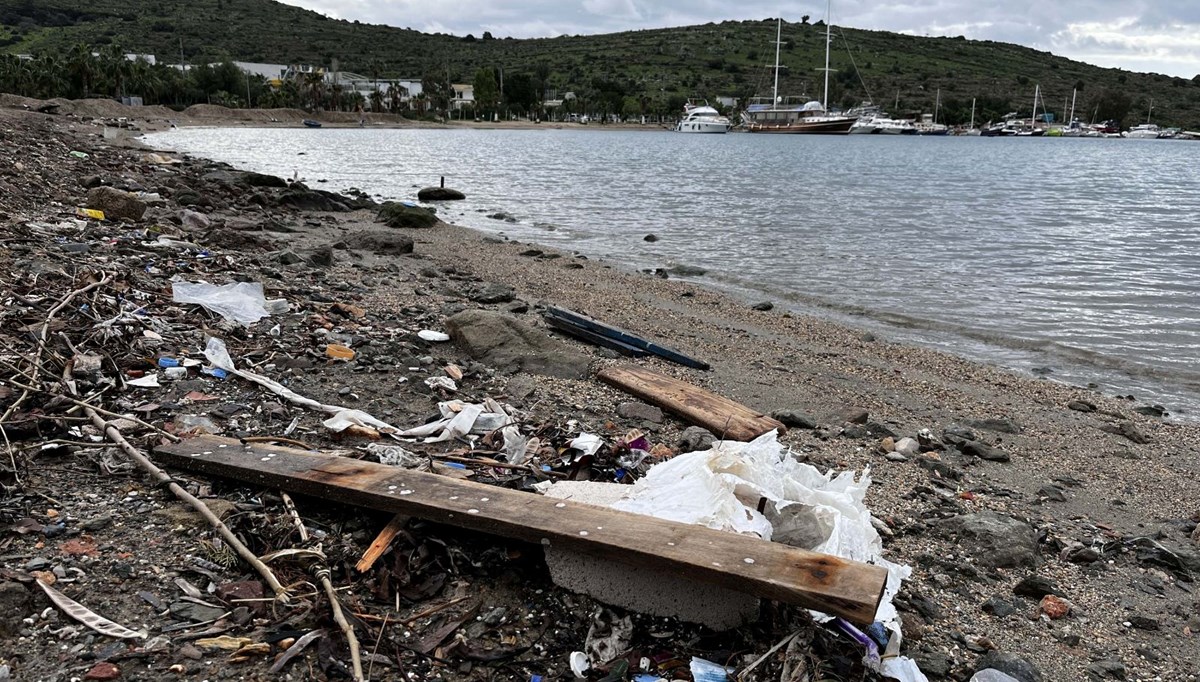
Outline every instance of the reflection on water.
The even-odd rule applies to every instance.
[[[609,258],[634,268],[677,263],[703,266],[715,283],[759,296],[765,291],[798,307],[886,330],[888,337],[926,344],[1019,369],[1049,367],[1053,377],[1163,402],[1178,412],[1200,412],[1200,178],[1197,143],[1146,140],[761,136],[739,134],[711,136],[561,129],[530,130],[188,129],[155,136],[153,143],[285,177],[297,174],[315,186],[331,189],[359,188],[386,198],[413,198],[417,188],[436,184],[441,175],[469,199],[439,209],[454,222]],[[486,217],[500,211],[516,219],[516,224]],[[661,239],[651,244],[641,238],[651,232]]]

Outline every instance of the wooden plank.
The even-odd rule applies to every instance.
[[[258,487],[277,488],[326,500],[392,512],[543,545],[551,545],[749,594],[822,611],[863,625],[872,622],[886,581],[885,569],[741,535],[466,481],[364,461],[267,444],[243,444],[236,439],[203,436],[156,448],[155,459],[170,466],[234,479]]]
[[[618,366],[604,369],[596,375],[600,380],[672,413],[693,424],[702,426],[721,438],[742,441],[748,441],[772,430],[786,431],[786,427],[779,421],[736,402],[689,383],[637,366]]]
[[[688,356],[677,350],[642,338],[626,330],[607,324],[573,311],[551,306],[546,309],[546,316],[556,318],[604,337],[615,340],[632,347],[640,349],[676,363],[693,368],[705,370],[711,368],[708,363]]]
[[[409,517],[402,514],[396,514],[380,532],[365,552],[355,567],[358,572],[367,572],[387,549],[395,538],[409,521]]]

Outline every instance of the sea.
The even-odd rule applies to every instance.
[[[464,192],[467,200],[438,205],[439,214],[449,222],[588,255],[633,271],[684,265],[705,271],[685,278],[731,291],[751,302],[770,300],[780,307],[833,319],[891,341],[927,346],[1026,374],[1164,406],[1176,420],[1200,419],[1200,143],[1171,140],[869,136],[698,135],[563,124],[536,129],[186,128],[149,136],[150,144],[338,191],[354,187],[382,199],[415,200],[417,189],[441,183]]]

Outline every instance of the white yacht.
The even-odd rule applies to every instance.
[[[1155,124],[1145,123],[1147,124],[1140,124],[1131,128],[1128,132],[1123,137],[1137,139],[1157,139],[1161,133],[1159,126]]]
[[[865,118],[860,118],[849,130],[850,134],[899,134],[916,135],[918,131],[911,121],[900,119],[893,119],[881,114]]]
[[[701,104],[694,103],[689,101],[685,106],[685,114],[675,128],[675,132],[696,133],[721,134],[727,133],[731,127],[731,123],[727,117],[721,116],[719,112],[705,102]]]

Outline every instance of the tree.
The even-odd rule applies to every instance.
[[[444,75],[440,72],[435,73],[427,73],[422,79],[422,94],[425,101],[434,111],[444,113],[449,109],[449,103],[453,96],[453,90],[449,80],[448,74]]]
[[[1100,92],[1092,103],[1092,107],[1095,112],[1095,116],[1098,121],[1106,121],[1111,120],[1116,121],[1124,125],[1124,121],[1129,114],[1132,106],[1132,102],[1128,94],[1118,91],[1106,88]]]
[[[479,111],[483,114],[491,114],[500,100],[500,93],[493,69],[485,68],[477,71],[473,80],[474,100]]]

